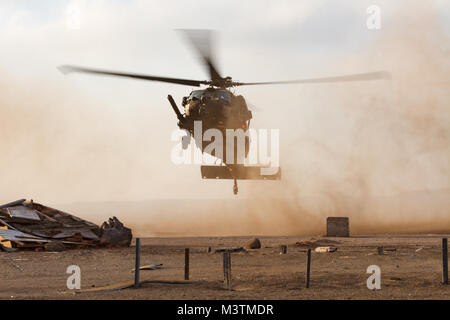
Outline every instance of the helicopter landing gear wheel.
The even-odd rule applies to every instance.
[[[233,190],[234,195],[237,195],[238,194],[238,190],[237,181],[238,180],[234,179],[234,183]]]

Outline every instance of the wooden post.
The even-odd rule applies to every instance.
[[[287,246],[285,245],[281,245],[281,254],[286,254],[287,252]]]
[[[137,288],[139,287],[139,282],[140,264],[140,238],[136,238],[136,247],[135,266],[135,282],[134,287]]]
[[[306,283],[306,288],[309,288],[310,280],[310,272],[311,256],[311,249],[308,249],[307,254],[307,266]]]
[[[443,238],[442,241],[442,250],[443,268],[443,274],[442,278],[444,280],[442,281],[444,285],[448,285],[448,242],[447,238]]]
[[[229,251],[225,251],[223,254],[223,261],[224,281],[224,288],[230,290],[232,289],[231,278],[231,255]]]
[[[185,280],[189,280],[189,248],[185,248],[185,273],[184,278]]]

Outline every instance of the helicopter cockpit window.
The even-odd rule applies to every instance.
[[[231,98],[230,93],[224,90],[217,90],[215,93],[215,98],[218,100],[223,100],[229,102],[227,103],[231,103]]]
[[[225,101],[229,103],[231,103],[231,96],[229,92],[225,90],[216,90],[212,91],[202,90],[195,90],[197,91],[192,91],[190,95],[188,100],[190,101],[194,101],[201,100],[203,96],[206,99],[210,99],[220,101],[220,100]]]
[[[200,100],[205,90],[195,90],[197,91],[192,91],[189,97],[189,100],[194,100],[192,101],[199,100]]]

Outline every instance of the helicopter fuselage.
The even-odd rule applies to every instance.
[[[226,164],[234,164],[243,163],[244,159],[239,158],[238,146],[239,140],[234,134],[231,138],[235,141],[227,141],[227,130],[231,129],[238,133],[238,130],[245,135],[245,154],[244,158],[248,155],[250,141],[247,132],[249,128],[252,114],[248,109],[245,99],[241,96],[237,96],[228,90],[219,88],[209,88],[201,90],[195,90],[191,92],[189,96],[183,98],[182,104],[184,108],[184,114],[182,119],[178,124],[180,128],[188,130],[202,152],[206,152],[220,159]],[[210,129],[216,129],[220,131],[222,135],[223,147],[221,154],[214,149],[205,148],[212,142],[203,140],[205,132]],[[233,143],[234,156],[231,162],[227,157],[227,144]],[[201,137],[194,134],[194,121],[201,121]]]

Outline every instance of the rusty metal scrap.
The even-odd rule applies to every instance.
[[[102,233],[101,237],[100,242],[105,245],[124,245],[129,246],[131,242],[132,238],[132,234],[131,229],[127,228],[115,217],[108,219],[108,222],[104,222],[101,227]]]
[[[51,242],[58,243],[60,249],[62,244],[67,247],[88,247],[106,245],[124,245],[129,246],[132,238],[131,230],[127,228],[115,217],[106,222],[100,227],[95,224],[65,212],[45,206],[34,202],[23,199],[0,206],[0,251],[11,251],[29,248],[38,250],[40,249],[45,250],[52,247]]]
[[[41,219],[36,211],[27,207],[20,205],[18,206],[6,208],[6,210],[11,218],[11,219],[24,222],[27,221],[40,221]]]

